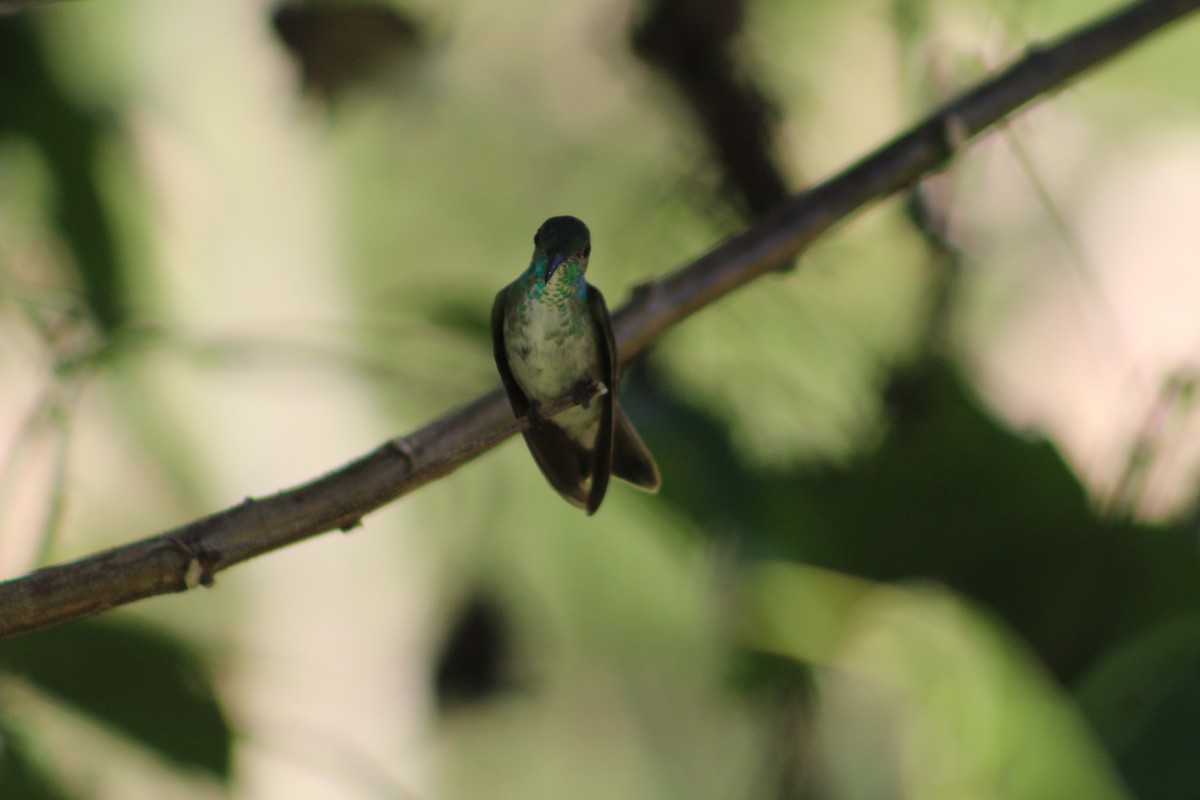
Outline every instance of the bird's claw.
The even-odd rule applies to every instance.
[[[595,396],[606,393],[607,390],[603,383],[592,379],[585,379],[580,381],[572,387],[571,396],[573,401],[584,409],[588,409],[591,401]]]

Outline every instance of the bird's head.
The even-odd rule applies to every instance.
[[[564,265],[577,265],[581,279],[586,270],[590,251],[590,234],[586,225],[580,220],[571,216],[557,216],[548,219],[541,225],[534,237],[535,250],[533,256],[533,267],[544,282],[549,283],[553,275]]]

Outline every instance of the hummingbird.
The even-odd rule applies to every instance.
[[[582,221],[569,215],[548,218],[535,233],[533,254],[527,270],[497,294],[492,308],[491,326],[495,361],[515,416],[529,416],[532,427],[523,434],[532,455],[551,486],[567,501],[593,515],[603,501],[611,474],[653,493],[662,482],[654,459],[619,404],[617,388],[619,362],[609,313],[602,293],[584,279],[591,250],[589,230]],[[541,416],[540,409],[565,395],[587,398],[600,383],[607,391],[547,419]]]

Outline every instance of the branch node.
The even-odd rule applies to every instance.
[[[413,444],[410,437],[397,437],[392,439],[388,443],[389,447],[400,454],[408,463],[410,468],[415,469],[419,452],[419,448]]]
[[[340,532],[347,534],[358,528],[362,527],[363,523],[362,517],[358,517],[338,527]]]
[[[176,549],[185,555],[188,559],[183,576],[183,590],[191,590],[198,586],[211,587],[215,581],[215,568],[219,560],[219,556],[203,547],[195,548],[176,536],[168,536],[167,541]],[[249,497],[247,501],[254,502]]]
[[[194,558],[189,558],[184,574],[184,586],[187,591],[195,588],[200,585],[203,575],[203,570],[198,559]]]
[[[970,138],[970,129],[965,119],[960,114],[949,112],[942,116],[942,134],[950,157],[956,156]]]

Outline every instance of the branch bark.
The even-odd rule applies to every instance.
[[[355,528],[366,514],[447,473],[529,425],[527,420],[515,420],[499,387],[402,438],[391,440],[356,460],[308,483],[262,498],[248,498],[236,506],[151,537],[0,583],[0,639],[88,616],[140,599],[210,584],[216,573],[243,561],[327,531]],[[668,328],[765,273],[785,267],[816,238],[855,211],[895,193],[946,164],[964,143],[1036,98],[1058,88],[1200,6],[1200,0],[1145,0],[1128,6],[1040,48],[1034,48],[1013,65],[936,111],[919,124],[831,179],[791,198],[755,225],[660,280],[640,287],[613,318],[622,361],[639,353]],[[550,410],[556,414],[573,404],[566,397]]]
[[[9,15],[15,14],[20,11],[35,6],[45,4],[56,0],[0,0],[0,18]]]

